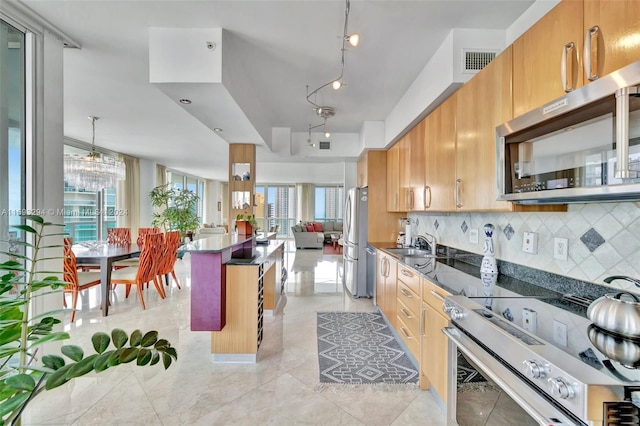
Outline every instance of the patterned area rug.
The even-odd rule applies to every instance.
[[[317,331],[320,377],[320,383],[365,384],[381,383],[392,384],[417,383],[418,371],[398,343],[380,313],[354,312],[317,312]]]

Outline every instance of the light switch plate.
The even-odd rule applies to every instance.
[[[536,254],[537,252],[538,234],[534,232],[524,232],[523,239],[523,246],[522,250],[527,253]]]
[[[523,308],[522,313],[522,327],[530,332],[535,334],[537,330],[537,315],[536,311],[534,311],[528,308]]]
[[[553,338],[554,342],[559,345],[565,347],[567,346],[567,325],[556,320],[553,320],[553,330],[552,328]]]
[[[473,244],[478,244],[479,240],[479,233],[478,229],[475,229],[473,228],[469,230],[469,242]]]

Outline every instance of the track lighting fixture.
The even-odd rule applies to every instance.
[[[345,53],[347,43],[355,48],[359,42],[359,34],[348,34],[348,20],[350,12],[350,1],[346,0],[344,27],[342,39],[341,58],[341,68],[339,77],[332,80],[309,92],[309,86],[307,86],[307,101],[314,106],[314,110],[316,114],[324,119],[324,123],[315,126],[309,125],[309,144],[311,139],[311,129],[323,126],[325,127],[325,137],[329,138],[332,135],[326,131],[326,123],[327,119],[335,115],[334,107],[318,105],[311,97],[317,95],[318,92],[328,86],[331,85],[334,90],[338,90],[346,85],[343,80],[345,64]]]

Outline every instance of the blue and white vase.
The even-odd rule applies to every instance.
[[[493,240],[493,232],[495,228],[493,224],[485,224],[484,229],[485,237],[483,253],[484,255],[482,261],[480,270],[483,287],[483,294],[485,298],[484,302],[487,309],[491,310],[493,301],[493,292],[495,284],[497,281],[498,273],[497,262],[495,256],[495,250]]]

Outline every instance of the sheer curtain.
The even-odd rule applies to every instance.
[[[156,166],[156,182],[155,186],[161,186],[166,184],[167,183],[166,172],[166,167],[162,165],[158,164]]]
[[[140,172],[139,159],[131,156],[121,155],[121,159],[125,163],[126,173],[126,179],[118,183],[116,205],[118,213],[123,212],[117,215],[116,222],[118,227],[127,227],[131,228],[132,241],[137,240],[137,230],[139,226],[140,200]]]
[[[309,221],[313,221],[315,217],[315,185],[308,183],[300,183],[296,184],[298,205],[297,203],[297,215],[298,219],[304,222]]]

